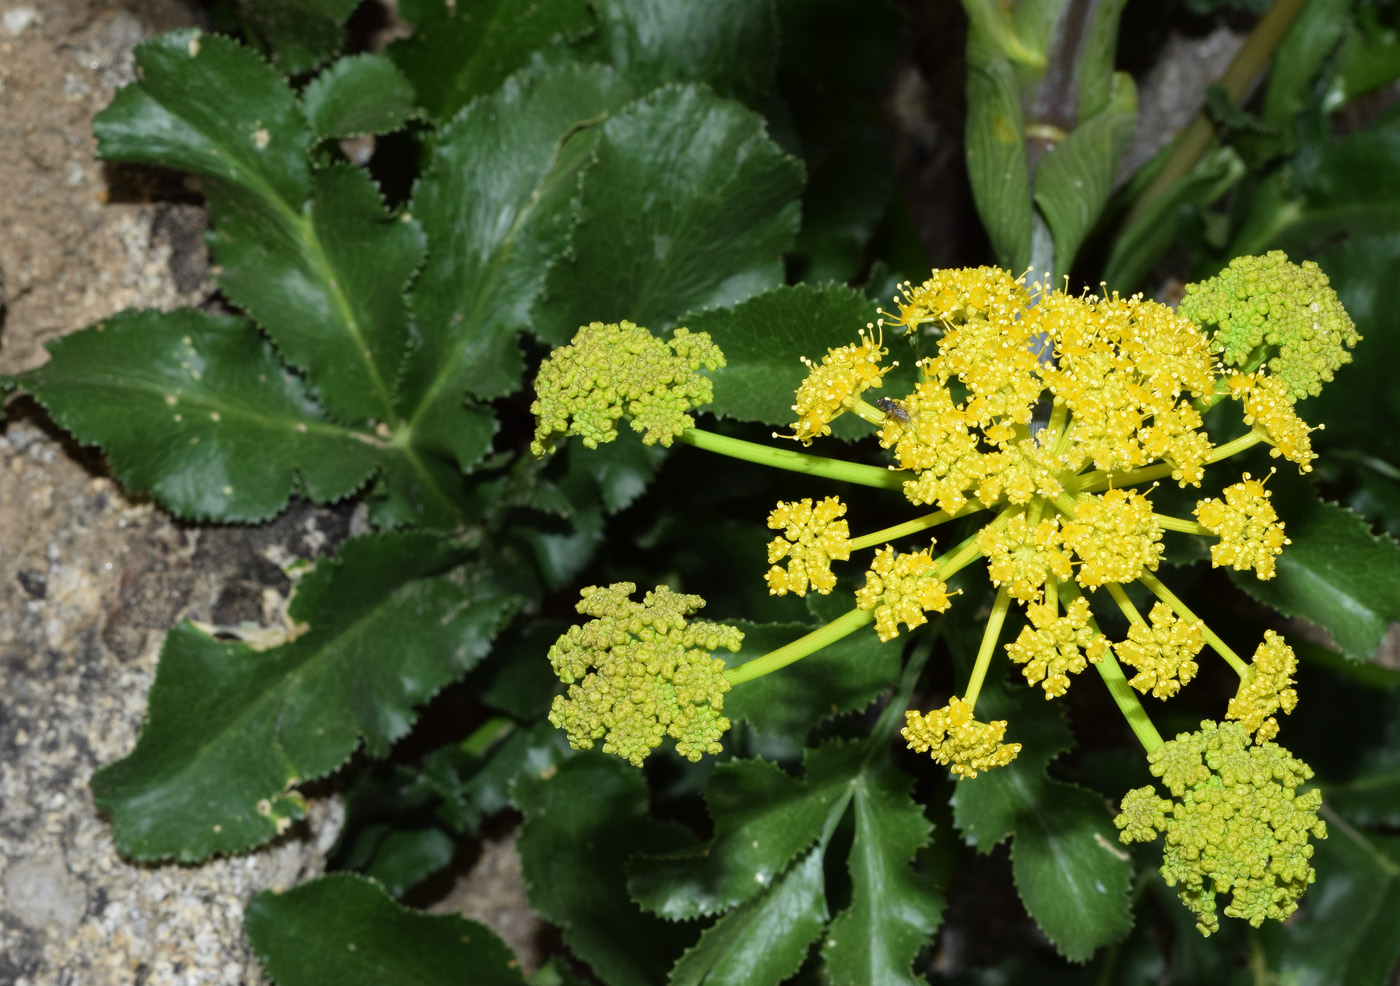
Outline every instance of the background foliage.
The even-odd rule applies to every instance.
[[[762,582],[763,517],[776,499],[815,495],[809,480],[626,442],[537,461],[528,454],[531,367],[584,321],[618,319],[711,332],[730,360],[715,382],[715,429],[760,441],[786,423],[803,356],[851,341],[899,279],[928,269],[897,185],[881,104],[900,59],[962,56],[917,10],[843,0],[403,1],[411,34],[380,53],[346,53],[353,1],[244,2],[221,11],[240,38],[183,30],[140,46],[138,75],[94,124],[103,158],[189,171],[206,194],[224,309],[125,313],[54,343],[50,362],[14,380],[80,441],[102,447],[115,477],[187,521],[263,522],[298,495],[322,504],[360,497],[376,527],[299,581],[280,643],[215,640],[189,624],[170,631],[138,747],[91,781],[121,851],[132,859],[194,861],[262,846],[304,815],[300,784],[334,774],[350,809],[332,874],[249,907],[249,941],[280,984],[383,981],[524,982],[511,954],[481,925],[407,910],[394,900],[446,865],[487,818],[514,812],[533,907],[560,930],[561,949],[531,982],[687,983],[1196,982],[1385,983],[1400,950],[1400,685],[1393,628],[1400,615],[1400,393],[1391,383],[1400,264],[1400,117],[1392,103],[1400,62],[1394,4],[1357,0],[1275,4],[1253,37],[1287,6],[1261,91],[1211,89],[1195,156],[1183,138],[1133,175],[1118,175],[1138,106],[1127,62],[1157,47],[1170,28],[1254,27],[1258,4],[1080,2],[966,3],[966,89],[930,97],[965,109],[965,164],[941,194],[974,202],[988,238],[939,248],[957,264],[1036,265],[1081,283],[1152,292],[1217,272],[1232,256],[1280,248],[1322,264],[1366,338],[1357,363],[1301,414],[1325,425],[1314,483],[1278,475],[1272,488],[1293,542],[1273,583],[1230,579],[1199,564],[1182,572],[1192,606],[1243,642],[1293,616],[1326,631],[1300,647],[1302,708],[1286,726],[1293,751],[1316,766],[1331,828],[1303,914],[1284,928],[1232,927],[1202,942],[1144,851],[1118,849],[1108,804],[1147,775],[1120,721],[1075,691],[1067,709],[991,680],[984,699],[1019,724],[1026,749],[1011,767],[959,786],[891,742],[902,663],[917,696],[948,692],[948,667],[970,662],[986,587],[969,579],[964,602],[902,652],[861,635],[734,694],[736,727],[718,764],[661,759],[642,772],[599,753],[573,753],[544,719],[555,684],[544,657],[582,583],[668,582],[709,599],[706,616],[739,621],[756,655],[839,615],[830,600],[769,597]],[[446,744],[423,755],[394,752],[434,695],[454,682],[471,704]],[[375,136],[367,164],[352,163],[341,138]],[[1065,133],[1051,154],[1027,124],[1050,121]],[[1070,10],[1084,16],[1077,40],[1049,30]],[[1205,675],[1202,704],[1219,705],[1229,683]],[[1189,708],[1165,716],[1165,734],[1201,718]],[[855,493],[852,510],[886,510]]]

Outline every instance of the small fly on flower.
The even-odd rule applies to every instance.
[[[912,419],[910,414],[900,401],[885,397],[879,397],[872,403],[887,415],[901,423],[909,423]]]

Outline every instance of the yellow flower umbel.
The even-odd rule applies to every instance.
[[[611,617],[552,655],[570,689],[553,714],[579,746],[604,737],[607,747],[637,762],[669,732],[687,757],[717,748],[723,690],[777,670],[869,624],[886,643],[951,607],[953,576],[982,560],[996,592],[970,676],[946,706],[928,713],[905,708],[905,741],[966,780],[1015,760],[1015,722],[977,720],[977,700],[998,651],[1050,700],[1093,667],[1178,802],[1134,791],[1118,823],[1131,840],[1168,833],[1166,873],[1209,932],[1214,926],[1214,892],[1234,894],[1226,913],[1257,921],[1286,917],[1311,875],[1307,834],[1323,835],[1307,800],[1292,795],[1309,770],[1271,742],[1296,703],[1294,652],[1271,630],[1248,664],[1186,606],[1156,574],[1175,534],[1209,540],[1213,563],[1272,579],[1289,540],[1262,481],[1245,474],[1183,519],[1159,512],[1153,500],[1160,483],[1200,487],[1212,466],[1260,444],[1306,473],[1316,455],[1293,402],[1329,381],[1359,337],[1319,270],[1272,255],[1237,261],[1216,279],[1191,287],[1180,311],[1140,297],[1077,295],[1035,287],[996,268],[935,271],[922,284],[904,283],[893,313],[815,362],[796,392],[791,438],[808,447],[848,410],[871,424],[890,461],[888,469],[761,446],[695,428],[687,410],[710,395],[698,368],[724,365],[704,334],[650,342],[633,326],[590,326],[540,373],[538,448],[560,433],[578,433],[589,443],[609,440],[620,416],[648,435],[812,475],[888,490],[931,512],[854,538],[839,499],[781,501],[771,513],[766,580],[771,594],[833,593],[841,582],[835,565],[874,548],[849,612],[779,648],[727,670],[706,651],[737,644],[737,631],[669,629],[664,646],[649,620],[608,595]],[[1165,744],[1138,695],[1168,700],[1194,681],[1208,652],[1227,662],[1241,681],[1220,724]],[[864,392],[885,385],[886,326],[932,343],[909,393],[866,402]],[[987,520],[948,550],[904,546],[940,523],[981,513]],[[1109,639],[1098,623],[1108,606],[1128,623],[1122,639]],[[1001,640],[1005,622],[1018,607],[1025,620],[1011,643]],[[1240,437],[1220,442],[1206,430],[1227,412],[1225,428]],[[657,595],[663,611],[694,608]],[[638,364],[610,351],[620,345]]]

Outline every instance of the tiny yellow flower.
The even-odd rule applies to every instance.
[[[1196,516],[1201,525],[1219,537],[1220,541],[1211,547],[1213,567],[1229,566],[1238,571],[1253,569],[1262,581],[1275,576],[1275,560],[1289,540],[1285,535],[1283,525],[1270,502],[1271,492],[1265,488],[1262,481],[1253,479],[1246,473],[1242,481],[1224,489],[1225,501],[1212,498],[1197,502]]]
[[[1151,626],[1133,621],[1128,633],[1128,639],[1114,646],[1116,656],[1139,671],[1128,683],[1144,694],[1150,691],[1154,697],[1164,700],[1174,695],[1194,678],[1199,668],[1194,659],[1204,644],[1201,622],[1189,622],[1179,619],[1170,607],[1159,601],[1155,603],[1149,617]]]
[[[1046,581],[1050,576],[1067,581],[1073,574],[1070,557],[1062,548],[1062,537],[1058,517],[1047,518],[1032,526],[1023,513],[1014,516],[1001,528],[990,527],[983,530],[978,537],[978,548],[988,560],[989,577],[997,587],[1005,586],[1014,598],[1024,601],[1037,600]]]
[[[910,332],[928,324],[934,332],[975,320],[1013,320],[1029,306],[1029,293],[1021,280],[998,268],[984,267],[933,271],[930,278],[916,287],[910,281],[901,285],[902,300],[896,296],[895,301],[900,310],[898,315],[882,312],[882,324],[900,325]]]
[[[857,606],[863,610],[875,610],[875,629],[883,642],[898,636],[898,625],[902,623],[911,630],[927,622],[926,611],[944,612],[950,605],[946,584],[931,574],[935,564],[929,551],[897,554],[893,548],[887,546],[877,552],[865,585],[856,591]]]
[[[1239,721],[1254,737],[1255,744],[1261,744],[1276,738],[1280,727],[1274,716],[1277,712],[1291,713],[1298,703],[1293,675],[1297,668],[1296,656],[1280,635],[1270,630],[1265,632],[1265,640],[1256,651],[1250,671],[1229,704],[1225,718]]]
[[[1024,665],[1023,674],[1029,684],[1041,684],[1047,700],[1065,694],[1070,684],[1069,675],[1083,671],[1088,664],[1100,661],[1108,650],[1108,644],[1104,637],[1089,626],[1090,614],[1088,601],[1081,597],[1072,602],[1063,616],[1057,616],[1057,606],[1033,602],[1025,608],[1032,626],[1024,627],[1016,640],[1005,647],[1013,662]]]
[[[1153,514],[1151,504],[1143,495],[1134,491],[1113,489],[1100,496],[1084,496],[1077,501],[1075,518],[1066,522],[1063,528],[1063,542],[1081,561],[1077,579],[1084,587],[1095,588],[1106,583],[1126,584],[1135,581],[1144,569],[1156,570],[1164,549],[1161,543],[1161,530]]]
[[[944,765],[951,765],[952,772],[960,777],[975,778],[979,772],[1008,764],[1020,751],[1021,743],[1002,743],[1007,724],[1004,720],[982,723],[974,719],[972,707],[954,695],[947,706],[927,714],[912,710],[906,711],[906,724],[902,731],[909,748],[919,753],[929,752],[936,761]]]
[[[793,425],[796,434],[789,436],[809,446],[814,438],[831,434],[830,422],[853,406],[864,390],[881,385],[881,377],[894,367],[879,367],[879,362],[888,352],[880,340],[872,339],[862,329],[859,343],[830,350],[818,366],[804,356],[802,361],[809,369],[809,374],[798,389],[793,407],[799,417]]]
[[[768,561],[772,566],[766,576],[771,594],[784,596],[788,591],[804,597],[809,586],[821,594],[829,594],[837,582],[830,568],[832,560],[848,560],[851,552],[848,523],[843,518],[847,508],[837,497],[828,497],[814,506],[810,497],[796,502],[779,502],[768,518],[768,528],[785,532],[768,544]],[[789,559],[785,567],[775,564],[785,558]]]

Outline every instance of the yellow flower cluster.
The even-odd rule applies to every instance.
[[[1262,481],[1253,479],[1246,472],[1242,481],[1224,489],[1225,501],[1209,498],[1198,502],[1196,516],[1201,525],[1221,540],[1210,548],[1214,567],[1229,566],[1236,570],[1253,569],[1262,581],[1275,576],[1275,560],[1289,540],[1284,533],[1284,526],[1270,502],[1271,493],[1265,488]]]
[[[1265,640],[1256,651],[1249,673],[1242,682],[1235,697],[1230,700],[1226,715],[1227,719],[1238,720],[1253,735],[1256,743],[1264,743],[1277,737],[1279,725],[1274,716],[1277,712],[1291,713],[1297,705],[1298,696],[1293,686],[1297,664],[1294,652],[1276,632],[1265,631]]]
[[[938,763],[950,766],[953,773],[961,777],[975,778],[979,772],[1010,763],[1020,751],[1021,743],[1003,743],[1007,723],[1004,719],[983,724],[974,718],[971,705],[954,695],[947,706],[927,714],[912,710],[906,711],[906,724],[902,731],[909,748],[919,753],[928,752]]]
[[[1073,573],[1070,556],[1063,549],[1063,540],[1058,517],[1043,519],[1033,526],[1024,514],[1014,514],[1003,527],[986,527],[978,535],[978,548],[988,561],[989,576],[995,586],[1006,586],[1011,596],[1027,603],[1038,598],[1048,578],[1068,580]]]
[[[1183,621],[1165,604],[1157,601],[1149,614],[1150,624],[1135,619],[1130,627],[1127,640],[1115,645],[1114,649],[1117,657],[1138,671],[1128,684],[1145,694],[1150,691],[1154,697],[1164,700],[1171,697],[1192,680],[1199,669],[1194,659],[1204,644],[1201,621]]]
[[[1089,663],[1101,661],[1110,648],[1107,639],[1090,626],[1090,612],[1087,600],[1081,597],[1071,602],[1063,616],[1057,616],[1058,606],[1033,602],[1026,609],[1031,626],[1023,628],[1017,639],[1006,647],[1008,655],[1015,663],[1023,665],[1023,674],[1029,684],[1040,684],[1048,700],[1063,695],[1070,686],[1069,675],[1083,672]]]
[[[1314,430],[1299,418],[1283,382],[1275,378],[1259,373],[1245,375],[1237,373],[1228,378],[1227,383],[1230,395],[1241,402],[1245,410],[1244,421],[1274,446],[1269,453],[1275,457],[1281,456],[1297,464],[1301,472],[1311,472],[1311,461],[1317,457],[1311,448],[1310,433]]]
[[[794,435],[789,436],[809,446],[814,438],[831,434],[830,422],[852,407],[866,389],[881,386],[881,377],[894,366],[880,368],[879,363],[888,352],[881,341],[872,338],[862,329],[859,344],[851,344],[829,351],[818,366],[804,356],[803,361],[810,372],[798,389],[793,409],[797,414]]]
[[[766,576],[770,593],[781,596],[789,592],[804,597],[809,586],[821,594],[829,594],[836,584],[836,578],[831,569],[832,560],[848,560],[851,552],[848,523],[843,518],[847,508],[837,497],[828,497],[816,505],[808,498],[795,502],[780,502],[770,514],[767,524],[770,529],[783,531],[783,536],[774,539],[768,546],[768,561],[772,566]],[[785,568],[775,564],[786,558]]]
[[[928,550],[911,553],[897,553],[889,546],[877,552],[865,585],[856,591],[856,605],[863,610],[874,610],[876,631],[883,642],[898,636],[898,624],[902,623],[910,630],[927,622],[926,611],[945,611],[950,604],[946,585],[933,574],[936,564]]]
[[[1110,490],[1101,496],[1087,495],[1077,501],[1074,518],[1064,524],[1064,542],[1081,561],[1077,581],[1085,587],[1095,588],[1106,583],[1126,584],[1135,581],[1145,569],[1156,570],[1164,548],[1160,543],[1161,531],[1147,497],[1134,491]]]

